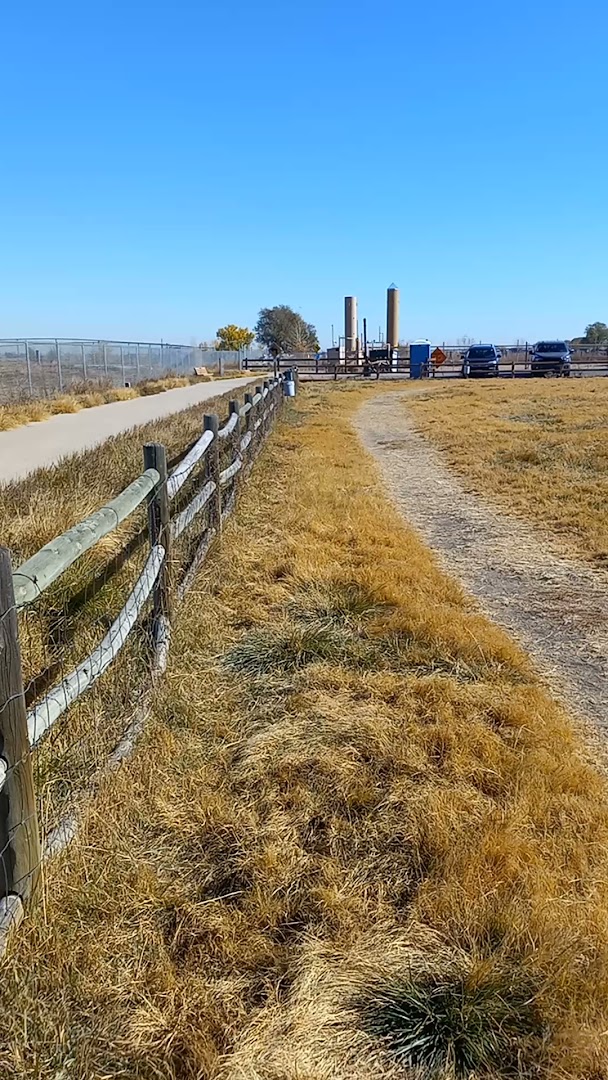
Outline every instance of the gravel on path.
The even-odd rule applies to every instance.
[[[554,692],[603,732],[608,733],[608,576],[601,571],[590,569],[562,554],[548,536],[486,503],[480,496],[467,492],[458,477],[444,464],[438,451],[416,432],[404,398],[393,393],[370,399],[358,413],[357,429],[364,446],[377,459],[386,487],[402,513],[439,555],[446,570],[456,576],[490,616],[520,640],[548,680]]]

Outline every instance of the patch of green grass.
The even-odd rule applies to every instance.
[[[373,651],[368,644],[358,638],[347,629],[320,622],[311,622],[302,625],[288,624],[278,627],[256,629],[250,632],[241,642],[230,649],[224,659],[225,667],[253,677],[277,672],[294,672],[316,662],[370,666],[374,661]]]
[[[530,1046],[531,1057],[541,1041],[542,1029],[535,1009],[533,991],[519,975],[517,981],[496,975],[479,980],[466,975],[427,974],[419,978],[378,986],[359,1003],[362,1028],[367,1034],[380,1041],[385,1051],[405,1068],[419,1070],[423,1077],[453,1076],[461,1078],[491,1074],[502,1076],[521,1075],[522,1047]]]

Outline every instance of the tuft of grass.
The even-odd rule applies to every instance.
[[[317,662],[344,664],[372,664],[374,659],[371,649],[345,629],[327,622],[307,620],[303,625],[292,624],[284,627],[262,628],[250,632],[243,641],[229,650],[224,660],[226,668],[252,676],[283,672],[293,672]]]
[[[322,583],[305,583],[300,593],[295,596],[288,606],[287,613],[296,621],[318,623],[326,623],[340,627],[362,627],[373,616],[385,611],[385,606],[361,584],[353,581],[330,581]]]
[[[405,979],[371,987],[356,1005],[364,1032],[373,1039],[379,1041],[387,1054],[405,1069],[414,1070],[422,1077],[454,1076],[463,1080],[471,1076],[519,1076],[522,1046],[530,1045],[533,1036],[537,1046],[542,1046],[543,1029],[536,1012],[533,992],[521,977],[490,975],[480,979],[467,974],[427,974],[417,979]]]
[[[406,405],[421,432],[437,445],[452,467],[461,474],[472,490],[494,500],[509,511],[544,527],[574,554],[597,565],[608,566],[608,519],[605,512],[608,494],[608,379],[551,380],[476,381],[437,384],[423,393],[409,396]]]

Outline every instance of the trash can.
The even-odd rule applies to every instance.
[[[296,391],[294,373],[292,369],[287,369],[284,373],[283,391],[285,397],[296,397]]]
[[[419,379],[428,376],[429,366],[430,368],[431,344],[429,341],[417,341],[410,344],[410,378]]]

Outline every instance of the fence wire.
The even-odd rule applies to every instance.
[[[205,368],[211,373],[220,374],[242,368],[245,356],[242,351],[218,351],[210,347],[189,346],[164,343],[71,339],[17,339],[0,339],[0,404],[27,398],[50,398],[60,393],[100,386],[121,386],[174,375],[192,375],[195,368]]]

